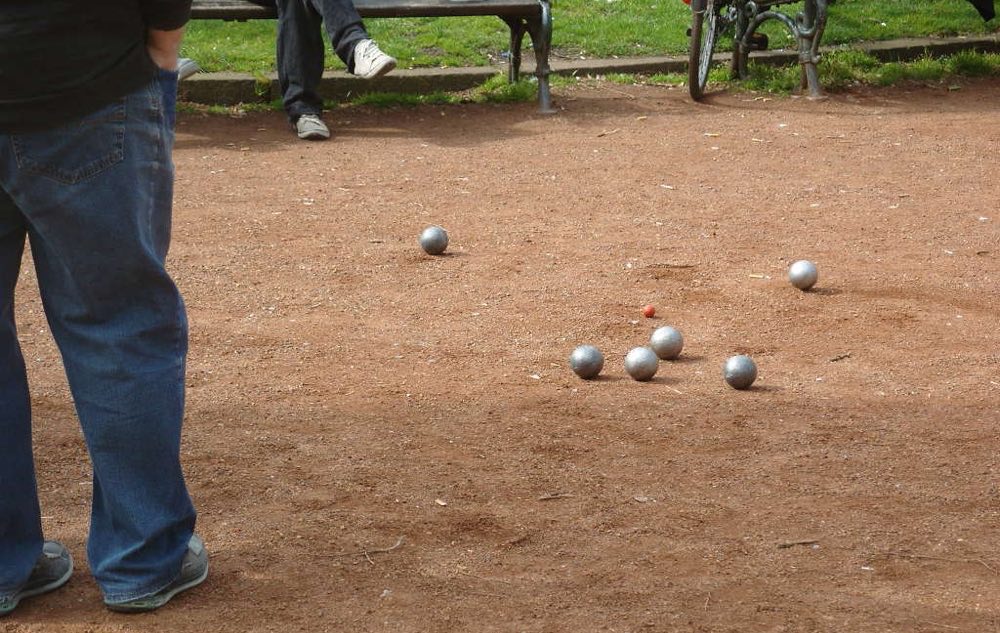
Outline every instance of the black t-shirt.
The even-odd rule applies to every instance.
[[[152,78],[156,69],[146,50],[147,29],[173,30],[182,27],[189,18],[191,0],[0,0],[0,133],[22,132],[52,128],[84,116],[133,91]]]

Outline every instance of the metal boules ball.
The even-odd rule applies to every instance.
[[[683,349],[683,338],[680,332],[676,329],[670,326],[663,326],[654,330],[650,338],[650,346],[660,359],[671,360],[677,359]]]
[[[740,390],[749,388],[757,378],[757,368],[756,364],[749,356],[743,355],[737,355],[729,358],[724,365],[724,379],[732,388]]]
[[[603,367],[604,361],[604,357],[601,351],[593,345],[581,345],[574,349],[570,356],[570,365],[573,371],[580,377],[584,379],[590,379],[595,377],[599,374]]]
[[[789,267],[788,274],[788,279],[792,285],[801,290],[808,290],[818,281],[818,271],[817,267],[813,262],[806,260],[800,260],[795,262]]]
[[[444,252],[448,244],[448,234],[441,226],[428,226],[421,234],[419,240],[420,245],[425,252],[431,255],[438,255]]]
[[[658,369],[659,359],[656,353],[648,347],[636,347],[629,351],[625,358],[624,364],[626,372],[634,379],[638,381],[648,381],[655,375]]]

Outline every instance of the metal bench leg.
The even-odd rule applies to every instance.
[[[746,54],[751,48],[751,38],[761,24],[768,20],[776,20],[784,25],[799,45],[799,62],[802,68],[801,88],[808,91],[810,100],[826,99],[820,84],[817,66],[820,59],[819,48],[827,17],[827,8],[829,0],[806,0],[803,11],[799,12],[794,18],[780,11],[767,11],[756,13],[756,3],[750,3],[749,24],[741,40],[737,42],[735,55],[741,61],[740,76],[746,79]]]
[[[808,98],[814,100],[826,99],[820,84],[817,66],[820,59],[819,47],[825,26],[827,15],[828,0],[806,0],[803,11],[796,16],[799,45],[799,58],[802,65],[802,89],[808,89]]]
[[[538,80],[539,112],[545,114],[552,114],[556,112],[552,105],[549,81],[550,68],[548,60],[551,44],[552,24],[550,4],[548,0],[541,0],[541,16],[536,20],[529,20],[526,26],[531,37],[536,59],[536,69],[535,74]]]
[[[514,83],[518,81],[520,73],[521,57],[521,51],[525,29],[525,21],[521,18],[515,18],[505,17],[503,18],[510,28],[510,57],[508,71],[508,79],[510,83]]]

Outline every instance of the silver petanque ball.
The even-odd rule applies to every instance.
[[[788,274],[788,278],[792,285],[801,290],[808,290],[818,281],[818,271],[816,266],[813,262],[806,260],[800,260],[795,262],[789,267]]]
[[[676,329],[670,326],[664,326],[655,329],[651,335],[650,342],[650,346],[660,359],[669,360],[674,360],[679,356],[683,347],[683,338],[680,332]]]
[[[737,355],[729,358],[724,365],[724,379],[732,388],[740,390],[749,388],[757,378],[757,368],[756,364],[749,356],[743,355]]]
[[[658,369],[659,359],[655,352],[648,347],[636,347],[629,351],[625,358],[624,364],[626,372],[634,379],[638,381],[648,381],[655,375]]]
[[[574,349],[570,356],[570,365],[573,371],[580,377],[584,379],[590,379],[595,377],[599,374],[603,367],[604,361],[604,357],[599,349],[591,345],[581,345]]]
[[[438,255],[444,252],[448,244],[448,234],[441,226],[428,226],[421,234],[419,240],[420,245],[425,252],[432,255]]]

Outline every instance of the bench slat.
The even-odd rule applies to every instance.
[[[537,0],[355,0],[355,6],[362,17],[376,18],[381,17],[438,17],[461,16],[522,16],[539,15],[541,11],[541,3]],[[191,16],[195,19],[217,19],[232,20],[271,19],[276,18],[276,9],[268,7],[260,6],[244,0],[195,0],[192,5]]]

